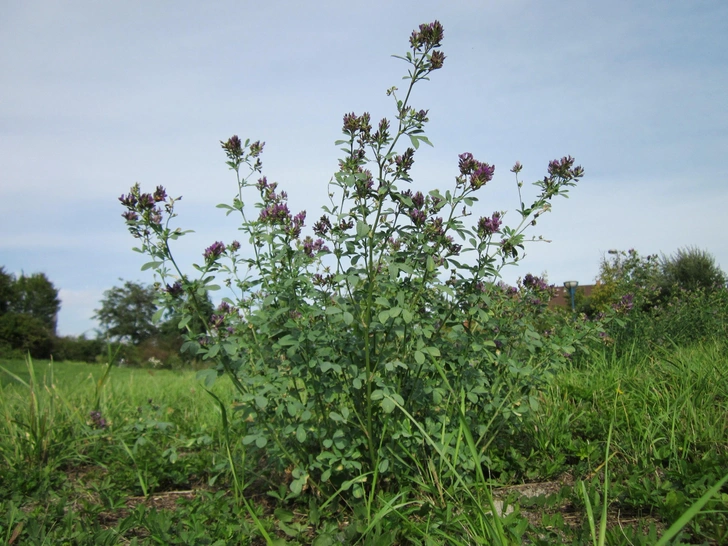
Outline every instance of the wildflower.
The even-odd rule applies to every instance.
[[[396,175],[406,180],[410,179],[409,178],[408,174],[414,162],[414,149],[408,147],[403,154],[395,157],[396,171]]]
[[[234,240],[229,246],[229,247],[232,251],[236,251],[240,249],[241,245],[237,240]]]
[[[318,222],[314,223],[313,228],[314,233],[319,236],[324,236],[330,231],[332,227],[330,221],[327,216],[323,215]]]
[[[92,426],[94,426],[94,428],[103,429],[107,428],[108,424],[106,420],[103,417],[101,411],[90,411],[90,417],[92,422]]]
[[[430,69],[435,70],[440,69],[444,65],[444,61],[446,57],[441,51],[434,51],[430,57]]]
[[[153,195],[153,198],[155,202],[159,202],[163,201],[167,198],[167,194],[165,189],[163,186],[159,185],[156,189]]]
[[[125,212],[121,215],[129,222],[135,221],[138,220],[138,216],[136,212],[130,211]]]
[[[444,30],[442,24],[436,20],[432,23],[426,24],[421,24],[419,27],[419,31],[413,31],[410,40],[411,47],[418,51],[424,48],[430,48],[439,47],[444,36]]]
[[[477,227],[477,232],[480,237],[484,238],[497,232],[500,228],[502,222],[501,219],[501,213],[495,212],[490,218],[486,217],[481,217],[478,222]]]
[[[180,296],[184,292],[182,285],[180,281],[177,281],[172,285],[167,284],[165,290],[167,293],[174,297]]]
[[[426,214],[421,210],[417,209],[413,209],[409,214],[412,221],[416,226],[422,226],[426,219]]]
[[[320,252],[329,252],[329,248],[325,246],[324,241],[320,239],[314,240],[308,235],[303,242],[303,250],[306,255],[310,258],[314,257],[315,253]]]
[[[213,261],[222,254],[225,250],[225,245],[220,241],[214,243],[204,251],[204,256],[205,260],[209,262]]]

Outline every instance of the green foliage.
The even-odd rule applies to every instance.
[[[410,189],[410,170],[421,143],[432,145],[424,133],[428,112],[410,107],[413,87],[443,65],[441,25],[436,22],[412,33],[411,50],[402,58],[408,65],[407,90],[388,89],[395,105],[395,122],[383,118],[373,129],[369,113],[344,115],[341,163],[327,190],[330,202],[312,228],[316,238],[302,234],[307,213],[290,213],[285,192],[262,176],[262,144],[233,137],[221,143],[237,179],[237,197],[218,207],[238,216],[251,247],[242,251],[240,242],[215,242],[204,251],[197,280],[183,274],[169,248],[185,231],[171,226],[176,201],[159,185],[153,193],[143,193],[137,184],[121,199],[129,229],[152,260],[142,268],[155,270],[165,284],[166,305],[177,309],[181,300],[191,304],[178,325],[188,330],[185,347],[214,365],[204,376],[210,381],[226,372],[241,397],[236,407],[244,424],[242,444],[263,451],[271,466],[290,470],[292,480],[280,499],[300,497],[308,489],[335,496],[344,492],[365,505],[368,516],[376,496],[401,487],[433,449],[449,464],[439,478],[447,485],[472,483],[480,477],[490,444],[518,432],[538,403],[538,390],[570,355],[595,340],[600,325],[546,313],[545,283],[531,276],[518,290],[496,284],[501,268],[520,259],[529,227],[584,174],[570,156],[549,163],[546,176],[534,183],[536,195],[529,206],[523,198],[520,163],[513,168],[520,198],[516,225],[503,225],[505,214],[497,211],[474,222],[469,219],[478,194],[494,176],[493,166],[461,153],[453,187],[447,191]],[[230,291],[212,315],[198,303],[221,277]],[[463,438],[470,436],[473,445],[463,450]],[[437,438],[436,449],[425,439]]]
[[[674,257],[660,259],[655,255],[643,257],[633,250],[613,254],[611,259],[602,261],[598,283],[585,307],[593,315],[597,313],[616,313],[621,319],[608,327],[609,335],[619,349],[625,351],[636,349],[646,352],[669,343],[684,346],[706,340],[723,338],[728,332],[728,289],[725,284],[725,276],[708,253],[694,249],[680,250]]]
[[[15,294],[12,309],[17,313],[29,315],[41,321],[48,329],[52,335],[56,334],[57,316],[61,303],[58,297],[58,291],[44,273],[36,273],[29,276],[22,275],[16,279],[14,289]]]
[[[708,252],[694,247],[688,247],[677,251],[675,255],[668,257],[663,257],[661,261],[661,268],[663,287],[670,295],[679,290],[694,291],[699,290],[710,291],[724,289],[728,280],[726,274],[716,265],[714,257]]]
[[[157,310],[156,303],[156,292],[152,286],[147,286],[127,280],[121,287],[114,287],[104,292],[104,296],[101,302],[101,307],[95,311],[94,318],[98,320],[106,335],[118,341],[129,341],[136,345],[154,335],[158,330],[151,320]]]
[[[6,272],[4,268],[0,266],[0,354],[7,356],[15,355],[23,357],[29,353],[35,357],[45,358],[49,356],[55,334],[58,313],[60,306],[58,291],[42,272],[28,276],[22,275],[18,278]]]
[[[15,355],[21,357],[30,353],[32,357],[44,358],[49,355],[53,345],[53,336],[45,323],[40,319],[28,314],[11,312],[0,315],[0,351],[6,356]]]
[[[98,357],[104,352],[104,341],[101,339],[88,339],[83,336],[76,337],[72,336],[66,336],[62,337],[57,337],[53,339],[52,354],[55,361],[67,361],[86,362],[91,363],[96,362]]]

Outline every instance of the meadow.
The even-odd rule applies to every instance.
[[[230,381],[219,380],[208,393],[194,373],[70,363],[3,361],[0,376],[3,419],[0,428],[0,452],[4,469],[0,476],[0,535],[5,544],[390,544],[470,544],[491,543],[470,498],[437,481],[436,455],[394,504],[384,496],[374,503],[380,518],[366,518],[360,505],[344,495],[331,501],[312,494],[283,502],[291,475],[267,470],[265,451],[240,441],[241,421],[224,407],[234,408],[235,393]],[[669,348],[646,354],[595,354],[588,362],[563,369],[541,393],[538,408],[518,435],[491,443],[486,490],[501,514],[502,536],[512,543],[549,544],[585,544],[600,540],[593,533],[605,521],[605,544],[652,544],[702,496],[707,502],[668,544],[724,544],[728,539],[728,494],[705,494],[724,477],[728,465],[728,348],[721,343],[706,342],[690,348]]]
[[[156,278],[157,320],[166,315],[184,336],[180,351],[206,368],[199,372],[119,367],[111,346],[104,364],[3,361],[0,370],[2,422],[0,426],[0,536],[8,544],[382,545],[719,544],[728,543],[728,400],[727,391],[728,279],[708,254],[692,248],[664,261],[625,251],[602,263],[599,288],[576,310],[549,308],[555,287],[528,273],[514,287],[499,282],[501,269],[519,262],[536,222],[585,175],[571,155],[549,161],[544,177],[524,188],[519,161],[512,168],[520,205],[508,218],[499,210],[477,218],[475,205],[496,169],[468,152],[459,153],[451,189],[410,189],[410,171],[421,144],[431,144],[424,132],[429,112],[409,105],[413,87],[443,67],[443,26],[436,20],[412,31],[407,54],[394,57],[408,64],[403,90],[387,89],[396,111],[373,127],[370,113],[343,115],[340,165],[326,189],[330,203],[305,234],[306,211],[290,212],[287,193],[262,175],[263,142],[233,136],[220,143],[237,183],[236,198],[217,206],[239,220],[238,240],[213,242],[192,265],[193,278],[171,249],[188,232],[179,227],[174,199],[162,185],[147,193],[137,184],[119,198],[127,227]],[[213,311],[203,303],[224,284],[229,290]],[[115,333],[127,348],[135,346],[134,335]]]

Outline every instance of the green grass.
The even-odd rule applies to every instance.
[[[688,349],[671,349],[642,358],[594,356],[589,363],[560,372],[540,398],[540,408],[519,436],[494,442],[487,455],[489,464],[474,482],[455,476],[437,448],[439,439],[431,438],[432,458],[421,462],[411,487],[358,502],[345,491],[327,500],[307,491],[299,498],[286,500],[291,477],[265,459],[265,452],[240,442],[244,426],[235,415],[233,389],[225,378],[214,385],[212,398],[192,373],[112,367],[104,382],[105,366],[87,364],[9,361],[0,362],[0,542],[13,544],[260,544],[276,542],[294,544],[519,544],[655,544],[666,532],[674,543],[728,543],[728,491],[720,482],[728,467],[728,349],[715,342]],[[520,498],[513,484],[549,482],[551,494]],[[515,511],[495,521],[490,506],[490,490],[498,500],[517,505]],[[463,450],[472,449],[466,431],[462,431]]]

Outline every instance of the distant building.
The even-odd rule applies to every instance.
[[[557,286],[555,289],[555,293],[549,302],[549,307],[553,308],[558,307],[567,307],[571,305],[569,290],[562,286]],[[590,297],[595,285],[579,285],[576,289],[576,294],[585,297]]]

